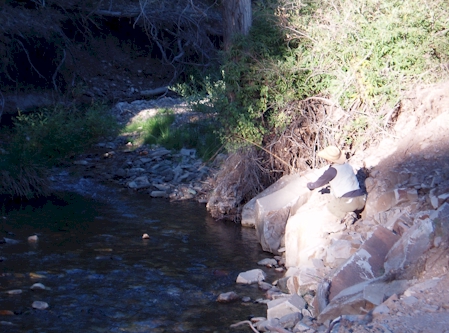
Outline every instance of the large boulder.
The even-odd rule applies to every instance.
[[[386,256],[384,266],[386,274],[390,273],[398,277],[411,279],[424,270],[425,260],[426,260],[424,254],[433,246],[434,230],[434,221],[439,214],[436,211],[433,215],[432,212],[421,212],[414,221],[414,225],[403,234],[400,240],[392,248]]]
[[[247,204],[244,208],[243,213],[242,224],[249,226],[253,223],[256,230],[256,234],[263,250],[269,252],[277,254],[280,247],[283,247],[284,243],[285,226],[290,215],[294,214],[300,206],[307,202],[312,193],[307,187],[307,183],[319,177],[324,172],[324,168],[308,172],[302,175],[298,174],[289,175],[282,178]]]
[[[317,321],[321,324],[334,319],[342,315],[358,315],[365,314],[376,306],[380,304],[389,297],[395,294],[402,294],[411,284],[406,280],[385,281],[382,279],[374,279],[362,282],[342,291],[331,301],[317,317]]]
[[[318,191],[313,191],[309,200],[297,210],[295,214],[290,217],[287,222],[285,232],[285,245],[286,267],[302,267],[313,266],[312,259],[317,258],[319,252],[321,252],[329,246],[330,242],[329,234],[337,233],[342,231],[346,228],[345,224],[340,223],[339,219],[329,212],[326,206],[331,198],[329,194],[323,194]]]
[[[387,229],[381,226],[377,226],[369,237],[356,252],[329,277],[330,283],[328,295],[330,301],[343,290],[359,283],[380,277],[384,274],[384,262],[386,256],[394,244],[399,240],[399,236]]]
[[[281,178],[276,182],[263,191],[253,198],[247,203],[244,206],[242,210],[241,224],[243,227],[247,227],[254,228],[256,223],[255,209],[256,201],[259,199],[281,190],[286,186],[300,177],[300,175],[296,174],[286,175]]]

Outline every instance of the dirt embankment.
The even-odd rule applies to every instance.
[[[188,0],[172,1],[159,1],[156,5],[145,2],[144,6],[138,1],[95,1],[81,4],[70,0],[48,1],[4,1],[0,8],[0,84],[0,114],[9,114],[49,105],[57,102],[66,104],[79,103],[130,101],[141,98],[143,92],[166,86],[173,83],[182,76],[187,65],[194,59],[196,67],[208,66],[215,59],[221,37],[221,17],[217,6],[210,6],[199,1],[193,8]]]

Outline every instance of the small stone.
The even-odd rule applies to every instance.
[[[32,307],[39,310],[44,310],[48,308],[49,307],[48,303],[41,301],[35,301],[32,303]]]
[[[389,307],[387,305],[383,304],[380,304],[382,305],[378,305],[373,311],[373,314],[374,316],[378,314],[388,314],[390,311]]]
[[[14,239],[4,237],[3,239],[6,244],[17,244],[20,242]]]
[[[261,260],[256,264],[268,267],[271,267],[277,265],[277,261],[276,259],[266,258]]]
[[[38,279],[45,278],[45,276],[43,275],[31,272],[32,273],[29,273],[30,278],[34,279]]]
[[[38,236],[36,235],[32,235],[34,236],[29,236],[28,238],[28,242],[33,243],[37,242],[38,240]]]
[[[74,161],[73,164],[78,165],[88,165],[88,162],[85,160],[76,160],[78,161]]]
[[[247,303],[251,301],[251,298],[249,296],[245,296],[243,297],[242,298],[242,302]]]
[[[13,311],[9,310],[0,310],[0,315],[2,316],[6,316],[15,315]]]
[[[236,280],[236,283],[246,284],[250,284],[259,282],[265,280],[266,275],[262,270],[258,269],[254,269],[249,271],[243,272],[239,274]]]
[[[150,239],[150,236],[146,233],[145,232],[142,236],[142,239]]]
[[[35,290],[46,290],[45,284],[44,286],[42,283],[37,283],[33,284],[30,288],[30,289]]]
[[[7,294],[12,295],[17,295],[22,293],[22,290],[20,289],[16,289],[12,290],[6,291]]]
[[[234,301],[238,299],[238,295],[235,292],[231,291],[232,292],[223,293],[218,296],[217,301],[217,302],[226,303]]]

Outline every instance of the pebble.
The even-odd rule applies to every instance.
[[[15,315],[13,311],[7,310],[0,310],[0,315],[4,316]]]
[[[12,295],[17,295],[22,293],[22,290],[20,289],[16,289],[12,290],[6,291],[7,294]]]
[[[37,283],[33,284],[30,288],[30,289],[35,290],[46,290],[46,288],[44,284],[40,283]]]
[[[32,235],[34,236],[29,236],[28,238],[28,242],[33,243],[37,242],[38,240],[38,236],[36,235]]]
[[[225,303],[234,301],[238,299],[238,295],[233,291],[229,292],[228,292],[220,294],[217,299],[217,302]]]
[[[48,308],[49,307],[48,303],[41,301],[35,301],[32,303],[32,307],[39,310],[44,310]]]

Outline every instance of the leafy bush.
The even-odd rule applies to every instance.
[[[168,149],[180,150],[182,148],[195,148],[199,156],[205,159],[210,158],[220,147],[220,141],[215,133],[216,128],[213,122],[206,119],[203,120],[199,119],[182,124],[178,126],[174,126],[175,116],[172,110],[166,109],[162,109],[155,116],[143,121],[137,121],[130,124],[123,130],[123,134],[132,132],[138,134],[135,144],[154,144],[161,145]]]
[[[2,148],[0,156],[0,165],[2,172],[2,180],[0,184],[0,194],[29,197],[38,194],[46,193],[47,173],[48,168],[59,164],[82,150],[103,136],[115,133],[118,128],[113,118],[105,113],[106,109],[101,105],[91,107],[86,110],[69,110],[58,107],[51,109],[43,109],[27,114],[20,113],[15,119],[12,129],[2,128],[1,139]]]
[[[276,1],[264,1],[262,6],[254,6],[254,22],[249,37],[239,37],[224,58],[223,64],[225,96],[218,108],[223,127],[223,137],[229,148],[248,144],[263,145],[287,128],[293,119],[299,119],[291,112],[309,117],[308,123],[322,121],[326,116],[326,111],[320,120],[301,106],[299,102],[317,97],[325,102],[324,106],[330,111],[329,105],[346,113],[342,124],[325,123],[309,135],[322,135],[326,130],[332,143],[354,148],[385,132],[389,112],[399,103],[404,93],[416,85],[432,83],[448,78],[449,44],[449,21],[447,17],[449,2],[442,0],[427,2],[413,0],[405,2],[396,0],[344,0],[337,2],[329,0],[304,2],[289,0]],[[321,147],[310,147],[311,153]]]

